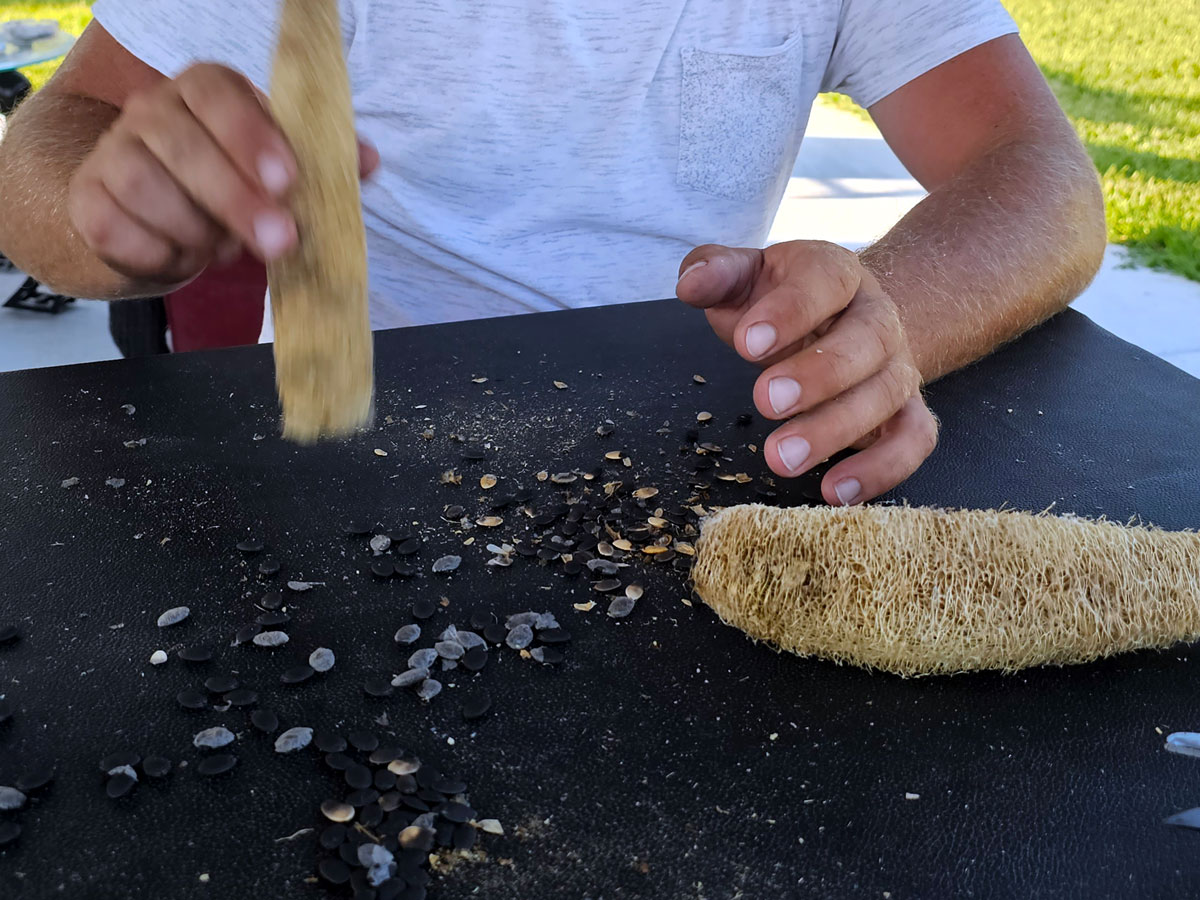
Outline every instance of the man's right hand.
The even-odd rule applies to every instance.
[[[213,64],[198,64],[176,77],[129,96],[119,117],[76,171],[70,185],[68,210],[74,225],[89,248],[110,268],[130,278],[165,285],[182,285],[195,277],[213,262],[236,258],[244,246],[266,263],[287,253],[298,241],[296,224],[287,206],[287,193],[298,175],[292,149],[267,111],[265,98],[238,72]],[[360,143],[360,168],[364,177],[378,166],[379,158],[374,149]]]

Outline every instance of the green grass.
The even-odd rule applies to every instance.
[[[26,18],[39,19],[56,19],[64,29],[78,36],[91,19],[90,3],[72,0],[11,0],[0,0],[0,22]],[[49,62],[22,69],[22,73],[31,81],[35,88],[40,88],[51,76],[57,68],[59,62]]]
[[[1110,239],[1128,246],[1138,261],[1200,280],[1200,0],[1003,0],[1102,175]],[[846,97],[827,94],[827,102],[865,117],[866,113]]]

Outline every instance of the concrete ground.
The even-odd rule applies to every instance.
[[[910,177],[871,124],[841,110],[817,104],[794,173],[770,235],[771,242],[795,239],[825,239],[856,249],[877,238],[925,195],[922,187]],[[1125,250],[1110,246],[1100,275],[1073,306],[1113,333],[1156,354],[1200,378],[1200,285],[1172,274],[1127,267]],[[119,355],[108,334],[106,305],[98,301],[78,301],[59,316],[0,308],[0,371],[109,359]],[[20,276],[0,274],[0,298],[5,298],[22,283]]]

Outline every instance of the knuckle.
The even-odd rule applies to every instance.
[[[922,404],[921,414],[917,417],[914,427],[920,448],[925,456],[930,455],[936,448],[939,438],[939,431],[937,421],[930,411]]]
[[[141,160],[128,160],[112,165],[107,173],[107,183],[111,192],[128,207],[141,207],[153,196],[152,175]]]

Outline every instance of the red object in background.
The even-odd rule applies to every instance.
[[[173,352],[230,347],[257,343],[262,330],[267,282],[266,267],[247,252],[236,261],[222,268],[211,267],[192,283],[166,297],[165,302]]]

